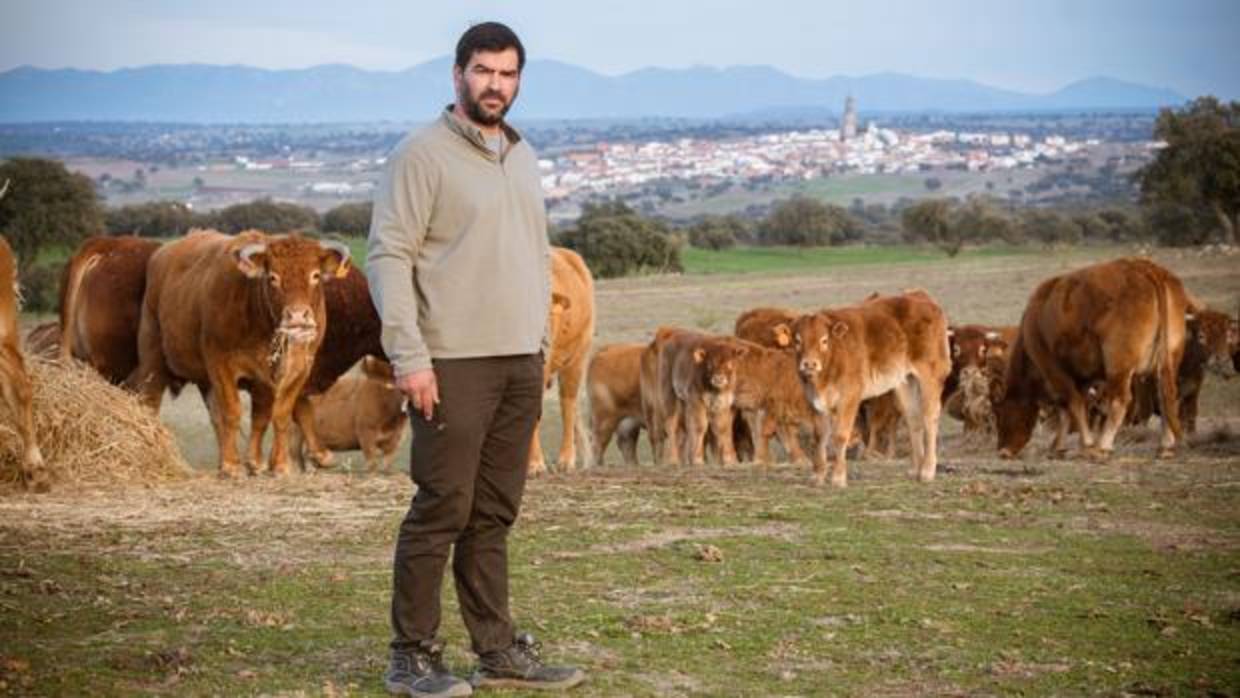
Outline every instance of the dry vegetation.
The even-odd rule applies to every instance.
[[[1017,462],[996,460],[989,439],[962,436],[956,423],[947,423],[939,479],[927,486],[904,479],[905,461],[856,462],[847,491],[813,489],[801,468],[706,467],[703,471],[618,468],[614,449],[605,468],[532,482],[515,539],[512,563],[515,614],[546,643],[548,654],[585,665],[592,678],[576,695],[1237,695],[1240,680],[1240,382],[1209,378],[1203,397],[1201,434],[1175,460],[1155,461],[1155,426],[1126,432],[1110,463],[1045,460],[1042,441]],[[364,476],[350,470],[223,483],[213,477],[214,441],[198,396],[190,389],[162,413],[196,475],[141,487],[80,481],[46,494],[0,496],[0,694],[381,695],[392,540],[413,489],[404,475]],[[598,284],[599,343],[644,340],[658,323],[727,331],[739,310],[761,304],[813,308],[918,285],[940,298],[954,322],[1014,323],[1028,291],[1043,277],[1116,251],[1075,252],[763,274],[625,279]],[[1171,255],[1162,258],[1199,298],[1233,309],[1240,289],[1235,260]],[[471,661],[449,584],[443,629],[451,668],[465,673]],[[557,408],[549,395],[543,439],[558,440]]]

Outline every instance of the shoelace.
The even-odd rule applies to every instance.
[[[528,633],[522,633],[515,638],[514,647],[522,654],[535,663],[542,664],[540,653],[541,645],[533,636]]]

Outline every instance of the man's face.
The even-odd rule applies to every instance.
[[[490,127],[498,125],[518,95],[520,78],[518,53],[514,47],[498,52],[476,51],[463,70],[454,66],[454,80],[458,103],[468,118],[480,125]]]

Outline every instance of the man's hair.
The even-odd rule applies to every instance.
[[[514,47],[518,56],[518,71],[522,70],[525,63],[525,50],[519,38],[508,26],[498,22],[483,22],[472,26],[461,36],[456,46],[455,63],[457,68],[464,70],[475,53],[479,51],[492,52],[500,52]]]

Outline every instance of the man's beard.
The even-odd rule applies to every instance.
[[[488,127],[492,127],[500,124],[517,96],[517,90],[513,92],[512,99],[505,101],[503,95],[496,91],[486,90],[480,95],[477,100],[473,99],[466,88],[462,96],[463,107],[471,120]],[[486,112],[481,104],[482,100],[493,97],[504,103],[498,112]]]

